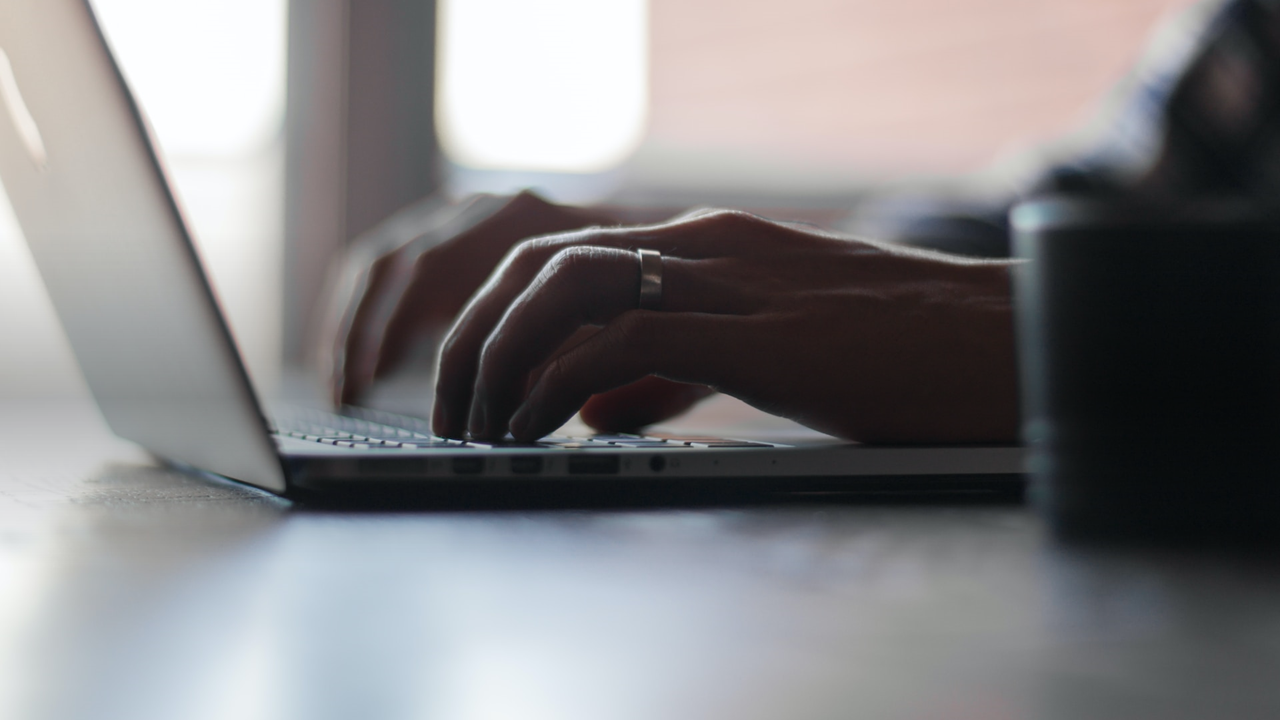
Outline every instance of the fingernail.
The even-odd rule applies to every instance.
[[[484,402],[478,394],[473,400],[470,410],[469,419],[469,433],[474,437],[486,437],[488,428],[487,425],[487,415]]]
[[[509,427],[511,434],[518,440],[523,440],[527,439],[525,434],[532,421],[532,413],[528,405],[526,404],[521,406],[510,420]]]

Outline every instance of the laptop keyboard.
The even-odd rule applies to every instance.
[[[343,415],[313,410],[299,410],[275,419],[273,431],[276,435],[306,441],[361,450],[438,448],[454,450],[489,449],[494,447],[580,449],[645,448],[666,450],[700,448],[767,448],[776,446],[766,443],[711,437],[683,437],[667,435],[602,434],[585,437],[547,437],[533,443],[501,442],[476,442],[444,438],[432,434],[426,421],[386,412],[359,408],[346,408]]]

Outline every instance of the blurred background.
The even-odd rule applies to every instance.
[[[633,0],[95,0],[91,1],[156,133],[212,280],[256,380],[269,392],[305,354],[326,267],[347,242],[396,209],[428,193],[507,192],[528,185],[564,202],[850,206],[869,189],[976,173],[1078,126],[1131,65],[1157,22],[1189,0]],[[85,391],[6,201],[0,198],[0,398],[77,395]]]

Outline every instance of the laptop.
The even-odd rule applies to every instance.
[[[418,496],[439,501],[501,501],[514,498],[571,502],[581,498],[678,500],[689,496],[784,492],[959,493],[1017,492],[1022,482],[1023,450],[1015,446],[871,447],[820,436],[784,438],[648,435],[553,437],[531,444],[475,443],[434,437],[424,419],[351,407],[340,413],[295,408],[268,419],[207,280],[145,120],[115,62],[87,0],[0,0],[0,177],[92,394],[112,431],[178,466],[227,478],[293,498],[322,501]]]

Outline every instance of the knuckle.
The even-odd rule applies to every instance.
[[[508,200],[507,207],[519,209],[550,207],[553,205],[537,193],[525,187],[519,191]]]
[[[540,255],[536,247],[530,245],[529,240],[515,244],[507,249],[494,268],[490,276],[490,280],[521,276],[527,277],[537,272],[540,265]]]
[[[462,339],[458,333],[451,331],[442,342],[439,350],[437,363],[439,370],[438,374],[442,374],[454,371],[459,361],[459,355],[462,351]]]
[[[398,259],[398,255],[394,253],[386,253],[378,256],[371,261],[368,265],[369,271],[373,274],[380,274],[385,272],[393,266]]]
[[[518,270],[530,268],[542,256],[542,252],[536,241],[526,240],[518,243],[509,250],[503,265]]]
[[[523,240],[514,246],[508,253],[503,265],[504,271],[526,277],[532,277],[542,270],[550,258],[554,257],[560,245],[556,236],[540,236]]]
[[[551,238],[544,236],[525,239],[521,244],[523,251],[521,261],[529,270],[540,271],[557,252],[557,247],[551,242]]]
[[[543,258],[549,257],[561,250],[583,244],[584,234],[583,230],[556,232],[539,235],[529,238],[524,242],[537,249]]]
[[[356,282],[363,285],[364,294],[377,294],[387,283],[388,278],[392,276],[397,266],[398,257],[391,255],[382,255],[358,268],[355,276]]]
[[[765,225],[770,224],[767,220],[744,210],[718,208],[701,210],[687,215],[667,227],[667,231],[677,237],[713,239],[741,235],[754,235]]]
[[[515,241],[506,248],[502,255],[498,264],[498,268],[502,268],[527,262],[531,249],[528,245],[527,241]]]
[[[417,253],[411,257],[410,263],[415,273],[422,274],[432,269],[436,266],[437,254],[434,249],[429,248]],[[403,255],[399,255],[393,259],[403,261]]]
[[[589,275],[599,257],[599,253],[595,248],[583,246],[574,246],[558,250],[546,264],[545,270],[548,280],[553,279],[572,282]]]
[[[713,213],[718,212],[719,208],[704,205],[694,207],[681,214],[678,219],[689,220],[695,219]]]
[[[594,245],[601,235],[607,233],[607,229],[594,226],[588,226],[570,230],[550,233],[531,238],[530,242],[535,243],[549,256],[558,251],[580,246]]]
[[[369,268],[390,254],[382,245],[369,239],[356,239],[349,247],[342,256],[343,262],[349,266]]]
[[[766,221],[756,215],[739,209],[719,209],[709,212],[702,217],[706,222],[721,226],[732,228],[749,227],[758,225]]]
[[[555,236],[548,236],[544,235],[525,239],[519,243],[518,248],[530,257],[534,257],[545,258],[555,247]]]

